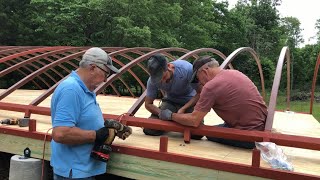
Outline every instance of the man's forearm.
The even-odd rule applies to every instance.
[[[75,145],[79,144],[92,143],[95,141],[96,136],[96,132],[93,130],[83,130],[77,127],[55,127],[52,132],[53,139],[57,142],[59,143],[66,144]]]
[[[189,100],[183,107],[180,108],[183,109],[185,110],[195,105],[196,103],[199,99],[200,95],[198,94],[197,94]]]
[[[198,127],[200,123],[197,123],[197,120],[193,117],[191,113],[183,114],[172,113],[172,120],[180,124],[187,126]]]
[[[156,106],[153,104],[149,104],[145,106],[148,111],[153,114],[158,115],[160,113],[160,109]]]

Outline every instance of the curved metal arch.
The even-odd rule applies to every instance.
[[[43,77],[37,76],[37,78],[41,81],[49,88],[50,86],[51,85],[42,78]],[[26,67],[23,67],[30,72],[33,72],[30,68]],[[21,70],[19,70],[19,72],[24,72]],[[8,62],[5,62],[5,64],[8,64]],[[15,61],[11,60],[12,61],[14,62]],[[43,89],[42,87],[41,89]]]
[[[129,53],[127,52],[135,53],[139,55],[141,55],[140,53],[144,54],[140,51],[151,51],[155,49],[153,48],[141,47],[137,47],[135,48],[129,48],[123,49],[109,53],[109,56],[112,57],[113,61],[115,62],[122,67],[126,65],[122,63],[122,62],[115,58],[115,56],[119,56],[118,55],[126,58],[129,57],[130,57],[130,59],[128,58],[131,62],[133,58],[132,58],[128,55],[124,55],[124,53]],[[147,88],[145,86],[139,77],[137,77],[135,73],[129,69],[128,71],[137,81],[143,89]],[[128,89],[128,91],[131,91],[129,87],[130,86],[125,85]],[[140,67],[144,67],[139,63]],[[100,93],[102,91],[101,89]]]
[[[52,94],[55,89],[59,84],[61,82],[70,76],[68,75],[62,79],[52,86],[46,91],[39,96],[30,103],[29,105],[36,106],[39,104],[45,99]],[[26,115],[28,116],[24,116],[26,117],[30,117],[30,114]],[[76,71],[79,69],[75,70]]]
[[[316,86],[318,72],[320,63],[320,55],[319,53],[317,59],[316,63],[313,77],[312,86],[311,96],[310,103],[310,113],[311,115],[313,111],[314,95],[314,94]]]
[[[28,70],[28,71],[32,72],[34,71],[30,69],[26,66],[29,65],[33,67],[38,70],[40,67],[32,63],[29,63],[25,65],[22,67]],[[45,75],[55,83],[57,83],[57,80],[50,75],[49,73],[45,72],[44,73]],[[40,75],[39,73],[39,75],[34,78],[39,78],[42,82],[46,84],[48,88],[52,86],[46,82],[43,78],[40,78],[41,73]],[[52,69],[48,69],[51,70],[57,74],[62,78],[65,77],[53,68],[50,68]],[[21,56],[17,58],[14,59],[20,60],[22,61],[18,63],[14,62],[17,64],[21,63],[22,62],[26,61],[26,60],[21,58],[26,56]],[[38,59],[37,63],[42,64],[40,65],[45,66],[45,63],[42,62],[41,59],[45,59],[48,57],[46,57],[44,58]],[[26,55],[27,57],[27,60],[32,58],[37,56],[34,56],[30,58],[28,58],[28,56],[30,56],[31,55]],[[65,67],[60,65],[59,65],[59,67]],[[70,70],[67,70],[67,72],[70,72]],[[49,62],[50,60],[47,59]],[[11,61],[13,61],[12,59]],[[71,65],[73,65],[72,63]],[[42,89],[41,87],[40,89]],[[52,63],[52,60],[51,61]]]
[[[97,94],[99,94],[103,89],[104,88],[110,84],[117,78],[129,69],[138,63],[146,59],[154,54],[164,52],[178,51],[183,52],[189,52],[189,50],[181,48],[165,48],[161,49],[158,49],[145,54],[141,56],[133,61],[132,61],[126,65],[121,68],[119,73],[111,75],[105,83],[103,83],[97,87],[94,91]]]
[[[129,92],[134,99],[136,96],[134,94],[131,90],[127,83],[120,77],[118,79],[124,84]]]
[[[117,74],[112,75],[108,81],[97,88],[95,89],[96,93],[99,93],[99,91],[110,83],[116,78],[122,74],[123,72],[124,71],[130,68],[136,64],[145,60],[151,56],[157,53],[160,53],[170,51],[174,51],[185,52],[185,53],[189,52],[189,50],[181,48],[165,48],[161,49],[155,50],[143,55],[131,62],[126,65],[125,67],[121,68],[121,72]],[[136,101],[128,111],[127,113],[132,116],[134,115],[143,103],[144,100],[146,95],[146,91],[144,91],[137,101]]]
[[[211,48],[199,48],[201,49],[197,49],[190,52],[180,57],[179,59],[186,59],[191,58],[189,57],[196,55],[197,57],[199,53],[206,52],[210,52],[217,55],[224,60],[227,58],[221,51]],[[232,65],[231,64],[231,63],[228,65],[230,69],[234,69]]]
[[[47,47],[32,49],[30,50],[17,53],[4,57],[0,59],[0,63],[1,63],[8,60],[15,59],[15,58],[29,54],[35,53],[37,52],[50,51],[64,48],[64,46],[60,46],[56,47]]]
[[[48,69],[56,73],[60,78],[64,78],[64,75],[63,75],[55,69],[53,68]],[[70,70],[65,67],[61,65],[58,65],[58,66],[67,72],[70,73],[71,70]],[[41,59],[44,59],[51,63],[55,61],[47,57],[44,58]],[[39,61],[36,62],[40,63],[40,61],[42,65],[45,66],[45,63],[44,63],[39,60]],[[77,68],[76,66],[75,68]]]
[[[243,52],[249,52],[252,56],[256,62],[259,70],[260,77],[261,83],[262,94],[264,101],[266,98],[265,89],[264,78],[262,69],[260,61],[256,53],[252,48],[246,47],[242,47],[237,49],[228,56],[220,66],[220,68],[224,69],[233,61],[236,56]]]
[[[52,94],[54,90],[58,85],[58,84],[69,76],[70,75],[68,75],[52,86],[45,92],[42,94],[29,104],[29,105],[33,105],[36,106],[42,102],[45,99]],[[60,61],[64,62],[74,58],[85,52],[85,50],[78,52],[62,58],[50,64],[56,63],[54,64],[60,63]],[[126,49],[125,48],[117,47],[113,48],[108,47],[104,47],[103,50],[108,51],[113,51],[111,50],[119,51]],[[126,48],[127,49],[129,49],[130,48]]]
[[[111,56],[115,56],[121,54],[130,52],[134,53],[134,51],[146,51],[150,52],[155,50],[154,48],[142,47],[136,47],[134,48],[128,48],[122,49],[115,51],[112,52],[108,55]]]
[[[17,46],[19,47],[8,48],[10,49],[5,49],[0,51],[0,55],[3,54],[4,54],[6,55],[1,57],[11,56],[9,55],[14,54],[22,52],[26,50],[29,51],[27,50],[31,50],[36,48],[38,47],[30,46]]]
[[[18,82],[9,88],[5,91],[0,94],[0,100],[2,99],[11,93],[15,90],[22,86],[32,79],[36,76],[49,69],[53,67],[58,64],[60,64],[76,57],[84,53],[86,51],[84,50],[79,52],[78,52],[65,57],[51,63],[35,71],[29,75],[22,79]]]
[[[121,54],[121,56],[122,56],[128,59],[128,60],[132,61],[135,59],[130,56],[126,54]],[[141,63],[137,63],[138,66],[148,74],[149,74],[147,70]],[[142,53],[138,55],[142,55],[145,53]]]
[[[32,79],[32,83],[40,89],[43,89],[38,83],[33,80]],[[25,76],[27,76],[27,74],[21,70],[20,69],[16,70]],[[7,62],[4,62],[4,64],[5,64],[9,66],[11,65]],[[43,79],[40,79],[40,81],[43,81]]]
[[[83,49],[82,47],[78,48],[78,47],[71,47],[60,50],[62,49],[38,55],[31,58],[18,63],[0,72],[0,77],[1,77],[21,67],[27,68],[26,65],[31,64],[35,61],[41,64],[41,59],[45,59],[51,62],[53,62],[54,61],[47,57],[58,53],[67,51],[72,50],[78,50]],[[35,77],[35,78],[39,78],[43,83],[47,85],[48,88],[51,87],[44,79],[40,77],[40,74]],[[65,70],[66,72],[70,72],[72,70],[69,70],[63,66],[59,64],[58,66]],[[57,72],[54,68],[50,68],[50,70],[52,70],[56,72],[62,79],[64,76]],[[34,83],[36,83],[36,86],[40,89],[44,89],[33,80],[30,80]],[[76,68],[78,68],[72,64],[73,63],[67,63],[69,64]],[[53,81],[56,83],[57,81],[54,79]],[[23,74],[26,76],[27,76],[25,73]],[[31,70],[28,71],[32,72]],[[35,68],[38,69],[40,68]],[[20,70],[19,71],[20,73]]]
[[[55,83],[56,83],[56,81],[49,73],[45,72],[42,73],[44,74]],[[35,69],[39,69],[40,67],[32,63],[31,63],[27,65],[34,67]],[[31,72],[35,72],[26,66],[22,67],[24,68]],[[48,87],[48,89],[51,85],[47,83],[49,82],[45,81],[44,82]],[[15,59],[17,60],[21,60],[21,57],[17,58]],[[39,78],[41,74],[36,77]],[[14,63],[14,60],[10,60],[13,61]],[[16,64],[18,63],[16,62],[15,62]],[[21,62],[24,60],[20,61]],[[41,64],[40,62],[37,63],[40,63]],[[43,65],[43,62],[42,64]]]
[[[137,81],[144,90],[146,88],[144,84],[143,83],[140,78],[138,78],[136,74],[130,69],[129,68],[127,72],[129,72]],[[121,68],[125,66],[125,64],[124,64],[120,61],[116,59],[113,57],[113,61],[120,65],[121,67]]]
[[[114,92],[116,92],[117,96],[122,96],[120,94],[113,84],[110,84],[110,85]]]
[[[0,51],[13,48],[16,47],[17,48],[18,47],[22,47],[20,46],[1,46],[0,49]]]
[[[280,54],[278,61],[276,70],[273,83],[272,88],[268,109],[268,113],[266,122],[265,129],[266,130],[270,131],[272,128],[274,116],[276,105],[277,97],[280,83],[282,70],[284,61],[286,58],[287,64],[287,108],[289,111],[290,105],[290,55],[289,48],[287,47],[283,47]]]
[[[220,51],[212,48],[199,48],[201,49],[197,49],[189,52],[179,58],[180,59],[187,59],[194,55],[196,55],[203,52],[210,52],[217,55],[223,59],[224,59],[228,58]]]
[[[0,77],[2,77],[7,74],[19,68],[35,61],[37,61],[45,57],[47,57],[51,55],[66,51],[73,50],[73,49],[77,50],[82,48],[72,47],[67,47],[69,48],[55,50],[55,51],[48,52],[31,58],[16,64],[5,69],[0,72]],[[19,56],[14,56],[14,58],[21,57]]]

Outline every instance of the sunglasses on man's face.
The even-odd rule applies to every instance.
[[[97,67],[105,73],[105,79],[107,79],[111,73],[109,69],[108,70],[108,71],[105,70],[98,65],[96,65]]]

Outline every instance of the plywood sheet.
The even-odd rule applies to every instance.
[[[247,164],[251,164],[251,151],[243,149],[227,146],[212,142],[207,141],[205,137],[200,140],[192,140],[190,144],[184,144],[182,134],[170,132],[166,134],[169,138],[168,151],[176,153],[212,159]],[[273,131],[278,133],[316,137],[320,138],[320,125],[316,119],[311,115],[292,112],[276,112],[273,127]],[[286,147],[282,147],[291,160],[296,172],[302,172],[311,174],[320,175],[320,151],[315,151]],[[137,98],[126,97],[108,96],[99,95],[97,99],[104,113],[120,115],[127,112],[137,99]],[[119,144],[149,149],[158,150],[159,146],[160,137],[153,137],[144,135],[141,128],[137,127],[133,127],[133,135],[129,137],[125,142],[117,138],[114,143]],[[11,102],[22,104],[28,104],[44,92],[43,91],[17,90],[1,101],[4,102]],[[46,132],[51,126],[51,120],[49,116],[33,115],[31,117],[37,120],[37,131]],[[205,125],[215,125],[223,122],[212,110],[205,118]],[[23,117],[23,113],[0,110],[0,119],[15,117]],[[142,106],[136,114],[135,117],[144,117],[146,118],[151,114]],[[50,107],[51,96],[38,106]],[[261,160],[261,165],[265,167],[269,167],[269,165]],[[18,142],[15,146],[20,146]]]

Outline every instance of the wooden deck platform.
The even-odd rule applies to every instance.
[[[113,153],[109,164],[108,172],[113,174],[136,179],[173,179],[236,179],[262,179],[262,178],[225,172],[179,164],[126,155],[118,153]],[[191,144],[185,144],[183,140],[182,134],[173,132],[165,134],[169,137],[168,152],[207,158],[251,165],[251,150],[246,150],[223,145],[216,143],[207,141],[205,137],[200,140],[191,140]],[[286,134],[307,136],[320,138],[320,124],[312,115],[289,112],[276,112],[273,127],[273,132]],[[320,151],[307,150],[303,149],[287,147],[282,147],[284,151],[290,159],[294,167],[294,171],[316,175],[320,175]],[[0,133],[0,151],[18,154],[22,154],[23,149],[28,146],[32,151],[32,157],[42,158],[43,141],[36,140],[10,135]],[[137,99],[125,97],[107,96],[99,95],[97,98],[103,112],[113,114],[120,115],[129,109]],[[114,144],[157,150],[159,149],[159,141],[160,137],[153,137],[144,135],[141,128],[133,127],[133,135],[124,141],[116,139]],[[16,90],[0,102],[12,102],[27,105],[45,91]],[[37,120],[37,131],[46,132],[51,126],[51,120],[49,116],[36,115],[32,115],[32,118]],[[212,110],[205,118],[205,125],[214,125],[223,122]],[[0,110],[0,119],[16,117],[21,118],[24,113]],[[142,106],[135,116],[138,117],[149,117],[149,112]],[[45,159],[50,160],[50,143],[47,143]],[[38,106],[50,107],[50,96]],[[270,166],[261,159],[261,167],[269,167]],[[21,128],[17,126],[9,126],[13,128]]]

